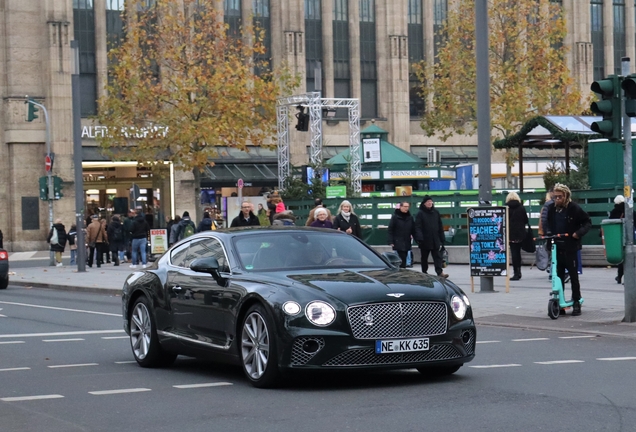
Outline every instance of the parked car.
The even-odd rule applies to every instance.
[[[122,296],[124,328],[129,335],[134,358],[141,367],[169,366],[179,354],[240,363],[248,380],[256,387],[269,387],[278,384],[283,371],[306,370],[395,369],[416,368],[424,374],[450,375],[475,356],[476,332],[469,300],[461,289],[448,280],[400,268],[389,261],[391,255],[382,256],[357,238],[335,230],[283,226],[209,231],[192,236],[174,245],[149,268],[131,274],[124,284]]]
[[[0,289],[6,289],[8,285],[9,279],[9,255],[7,251],[3,249],[0,249]]]

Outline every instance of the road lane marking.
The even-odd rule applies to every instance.
[[[200,388],[209,387],[226,386],[230,386],[234,384],[227,382],[218,382],[216,383],[203,383],[197,384],[179,385],[175,385],[173,386],[174,388],[183,389]]]
[[[100,338],[106,340],[121,339],[127,339],[130,337],[126,335],[127,336],[114,336],[106,337],[102,337]]]
[[[549,338],[529,338],[527,339],[514,339],[511,341],[516,342],[525,342],[536,341],[540,341],[549,340]]]
[[[42,337],[63,336],[82,335],[101,334],[118,333],[124,333],[123,329],[119,330],[104,330],[86,331],[64,332],[38,333],[16,334],[0,334],[0,338],[11,338],[34,337]]]
[[[25,343],[25,341],[0,341],[0,344],[21,344]]]
[[[132,388],[128,389],[122,389],[112,390],[98,391],[88,392],[89,394],[96,395],[109,395],[116,394],[131,393],[142,392],[151,391],[151,389],[145,388]]]
[[[497,340],[496,340],[493,340],[489,341],[478,341],[475,343],[480,344],[497,343],[498,343],[502,342]]]
[[[131,361],[116,361],[115,364],[126,364],[137,363],[137,361],[133,360]]]
[[[614,357],[612,358],[598,358],[595,360],[604,361],[623,361],[636,360],[636,357]]]
[[[88,363],[84,364],[74,364],[58,365],[54,365],[46,366],[49,368],[61,368],[78,367],[93,366],[97,366],[100,364],[96,363]]]
[[[560,360],[558,361],[552,361],[536,362],[533,363],[537,364],[546,365],[565,364],[579,363],[583,363],[585,361],[579,360]]]
[[[18,367],[16,368],[8,368],[0,369],[0,372],[17,371],[25,370],[29,370],[32,368],[28,367]]]
[[[514,367],[518,367],[523,366],[520,364],[503,364],[499,365],[473,365],[468,367],[481,369],[492,368],[497,368]]]
[[[563,336],[558,338],[563,339],[569,339],[586,338],[595,338],[598,336],[594,335],[581,335],[579,336]]]
[[[92,314],[110,316],[118,317],[121,318],[121,313],[118,314],[101,312],[75,309],[47,306],[28,304],[21,303],[0,301],[0,304],[4,304],[18,306],[47,309],[74,312]]]
[[[12,397],[0,398],[0,401],[9,402],[21,401],[38,400],[51,399],[64,398],[64,396],[56,394],[51,394],[49,395],[24,396],[22,397]]]
[[[8,316],[4,315],[0,314],[0,317],[6,317]]]
[[[44,339],[41,341],[46,342],[64,342],[79,341],[83,341],[86,339],[80,338],[69,338],[67,339]]]

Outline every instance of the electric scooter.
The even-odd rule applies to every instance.
[[[567,309],[573,306],[574,300],[565,300],[563,285],[561,278],[557,276],[557,252],[556,241],[552,241],[551,250],[551,264],[552,286],[552,290],[550,294],[550,299],[548,303],[548,316],[554,320],[558,319],[560,314],[561,309]],[[558,234],[551,236],[542,236],[538,238],[548,240],[555,240],[569,236],[566,234]],[[578,304],[583,304],[583,298],[581,298]]]

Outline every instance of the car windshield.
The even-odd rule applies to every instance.
[[[388,265],[370,249],[351,236],[316,232],[275,231],[256,235],[238,236],[234,239],[235,248],[239,255],[242,267],[248,271],[261,271],[287,269],[292,270],[310,268],[384,267]]]

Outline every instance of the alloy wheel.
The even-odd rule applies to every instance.
[[[151,339],[151,326],[150,315],[146,305],[141,302],[136,304],[131,316],[130,325],[130,335],[131,343],[134,354],[137,359],[141,360],[145,359],[149,352]]]
[[[266,322],[262,316],[256,312],[252,312],[246,319],[243,326],[241,341],[241,352],[243,364],[247,374],[254,380],[260,379],[266,371],[270,355],[270,340]]]

